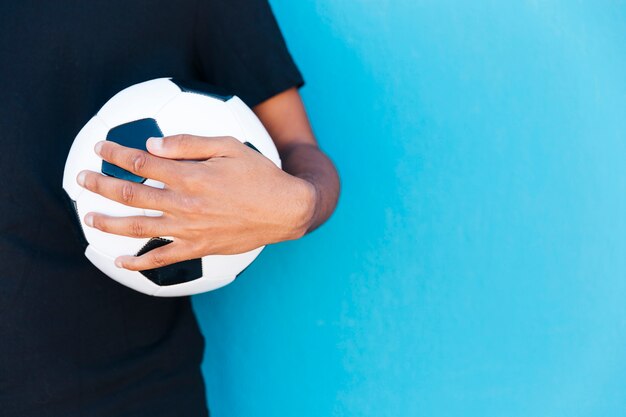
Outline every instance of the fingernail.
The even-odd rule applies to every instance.
[[[80,186],[84,187],[85,185],[86,175],[87,175],[85,171],[81,171],[78,175],[77,178],[77,182]]]
[[[84,220],[85,224],[90,227],[93,227],[94,221],[94,217],[92,213],[88,213],[85,217]]]
[[[101,150],[104,143],[104,141],[100,141],[95,144],[94,149],[95,153],[99,156],[101,156]]]
[[[123,263],[121,259],[117,258],[114,263],[117,268],[123,268]]]
[[[151,148],[153,150],[162,150],[163,146],[163,142],[162,138],[154,137],[149,137],[147,141],[147,147]]]

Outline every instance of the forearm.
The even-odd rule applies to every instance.
[[[339,178],[336,170],[331,160],[314,144],[302,143],[294,143],[281,149],[281,157],[284,170],[288,173],[309,182],[314,187],[316,196],[309,225],[307,232],[314,230],[326,221],[332,214],[337,204],[340,188]]]
[[[306,220],[306,233],[318,227],[328,219],[336,207],[340,187],[338,174],[332,162],[319,148],[307,116],[304,106],[297,89],[292,88],[271,98],[255,107],[254,110],[264,124],[274,141],[281,157],[284,171],[305,181],[313,187],[315,197],[310,199],[303,199],[311,211],[306,211],[309,216]],[[305,233],[300,229],[296,236]]]

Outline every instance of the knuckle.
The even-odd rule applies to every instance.
[[[193,149],[194,138],[192,135],[188,134],[180,134],[178,139],[176,142],[176,146],[180,152],[188,152]]]
[[[202,211],[202,206],[197,199],[192,197],[186,196],[182,196],[179,201],[179,208],[183,213],[194,214],[200,214]]]
[[[133,154],[130,158],[130,165],[136,173],[142,172],[145,168],[147,164],[148,160],[147,156],[143,153],[135,153],[137,154]]]
[[[125,184],[121,187],[120,192],[120,198],[123,203],[130,203],[134,200],[135,190],[134,192],[134,187],[130,184]]]
[[[228,146],[235,146],[239,144],[240,144],[239,140],[232,136],[225,136],[223,140],[224,144]]]
[[[168,144],[171,146],[179,147],[183,147],[187,145],[190,139],[191,135],[187,134],[176,134],[178,135],[171,136],[167,142],[171,142]]]
[[[130,223],[129,232],[131,236],[131,237],[135,237],[140,238],[138,237],[143,237],[145,232],[144,233],[145,229],[144,227],[139,221],[135,220]]]
[[[192,136],[189,134],[179,134],[177,140],[178,138],[178,142],[185,143],[189,143],[187,142],[191,141]]]
[[[162,267],[167,265],[168,263],[164,256],[157,252],[158,253],[152,253],[149,257],[149,259],[152,265],[156,267]]]
[[[183,180],[186,184],[192,187],[197,187],[205,185],[206,181],[203,174],[200,169],[190,169],[184,173]],[[200,168],[199,166],[193,168]]]

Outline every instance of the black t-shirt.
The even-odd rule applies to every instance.
[[[65,202],[61,185],[65,158],[77,132],[113,94],[134,83],[166,76],[206,81],[231,90],[252,106],[303,81],[288,52],[266,0],[117,0],[95,1],[69,0],[23,0],[0,2],[0,416],[152,416],[202,416],[207,414],[200,366],[204,343],[187,298],[158,299],[135,292],[109,279],[88,262],[75,235],[78,226]]]

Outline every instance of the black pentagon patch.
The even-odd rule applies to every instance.
[[[234,96],[230,94],[223,89],[209,84],[198,81],[190,80],[184,80],[173,78],[169,80],[180,88],[181,91],[187,93],[191,93],[203,95],[220,100],[225,102],[229,100]]]
[[[245,145],[254,150],[258,152],[259,153],[261,153],[253,144],[247,141],[243,143],[245,144],[243,145]]]
[[[66,202],[67,206],[73,214],[74,217],[77,222],[78,227],[74,227],[74,232],[76,238],[83,250],[87,248],[88,244],[83,228],[81,220],[79,215],[77,206],[77,202],[70,197],[67,193],[64,193],[64,201]]]
[[[148,270],[140,271],[140,273],[159,286],[167,286],[189,282],[202,277],[202,262],[200,258],[196,259],[188,260],[162,267]],[[152,250],[166,245],[173,242],[171,240],[160,238],[152,238],[135,256],[140,256]]]
[[[156,121],[151,118],[146,118],[123,124],[113,128],[108,133],[106,139],[127,147],[146,151],[146,140],[151,137],[163,137],[163,134]],[[108,162],[103,160],[101,169],[102,173],[117,178],[134,182],[141,183],[145,182],[146,178],[141,177]]]

